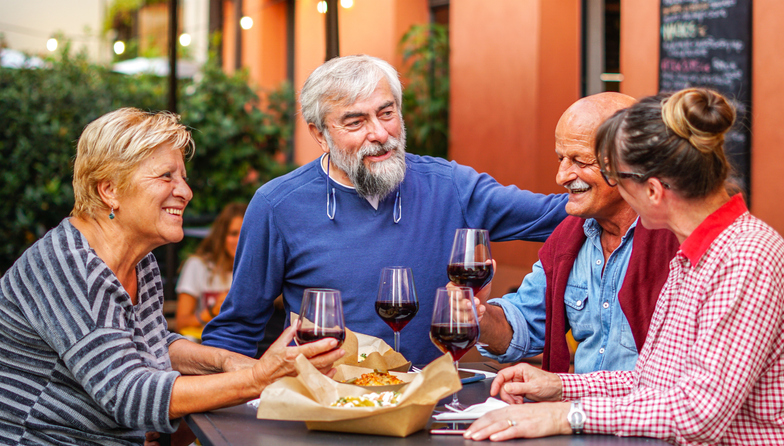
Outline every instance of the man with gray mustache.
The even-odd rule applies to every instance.
[[[584,373],[600,370],[632,370],[644,340],[659,293],[668,275],[668,265],[680,245],[672,233],[665,230],[648,230],[638,223],[637,214],[623,199],[617,189],[606,181],[593,154],[595,132],[602,123],[616,112],[632,105],[635,98],[618,93],[606,92],[580,99],[566,110],[556,126],[556,152],[559,162],[556,182],[568,190],[567,217],[556,229],[539,252],[540,258],[516,292],[488,301],[490,285],[477,295],[480,324],[480,353],[504,363],[514,362],[543,353],[542,367],[553,372],[570,372],[571,353],[565,336],[570,329],[578,344],[573,360],[573,372]]]
[[[257,342],[262,339],[275,297],[282,293],[286,312],[299,312],[304,289],[316,286],[341,290],[346,326],[354,331],[382,338],[392,345],[393,332],[374,311],[381,268],[388,266],[406,266],[412,269],[419,301],[418,313],[401,332],[401,353],[414,364],[426,364],[442,354],[428,339],[436,288],[447,282],[446,270],[455,230],[462,227],[485,228],[495,241],[516,240],[544,241],[565,217],[566,194],[544,196],[501,184],[469,167],[442,159],[406,154],[402,107],[402,90],[397,71],[388,63],[370,56],[348,56],[330,60],[310,74],[300,94],[301,111],[311,134],[324,153],[320,158],[262,186],[251,201],[244,220],[234,266],[234,281],[218,316],[205,327],[202,343],[258,357]]]

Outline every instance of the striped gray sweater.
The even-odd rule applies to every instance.
[[[25,252],[0,281],[0,444],[51,445],[123,445],[144,443],[144,431],[174,432],[176,425],[167,416],[173,384],[179,373],[172,370],[167,345],[183,337],[169,332],[162,312],[163,296],[159,269],[153,255],[149,254],[137,265],[138,285],[138,302],[135,307],[115,275],[90,247],[81,233],[66,219]]]

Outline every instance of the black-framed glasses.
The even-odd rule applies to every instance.
[[[611,177],[606,170],[600,169],[602,176],[605,181],[609,186],[614,187],[618,185],[616,179],[625,179],[636,178],[641,180],[645,179],[647,175],[645,174],[634,172],[622,172],[624,171],[613,172]],[[667,183],[657,178],[664,188],[671,189],[671,186]]]

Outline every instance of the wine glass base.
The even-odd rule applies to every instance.
[[[453,412],[461,412],[465,411],[468,407],[464,405],[459,402],[455,403],[450,403],[445,405],[444,407],[449,410]]]

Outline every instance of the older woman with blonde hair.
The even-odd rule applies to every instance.
[[[162,311],[162,281],[152,249],[183,238],[182,215],[193,194],[186,182],[185,159],[194,147],[188,130],[170,113],[149,113],[127,108],[104,115],[88,125],[80,137],[74,167],[75,204],[72,215],[30,247],[0,280],[0,389],[0,443],[51,445],[125,445],[145,442],[145,432],[175,432],[182,415],[233,405],[258,397],[263,388],[278,378],[294,373],[293,360],[302,352],[317,367],[326,372],[342,354],[332,339],[296,347],[287,347],[294,334],[286,331],[270,351],[258,361],[238,354],[193,343],[168,331]]]
[[[617,186],[622,196],[638,214],[646,229],[670,229],[681,243],[652,317],[649,333],[633,371],[592,373],[583,375],[552,374],[523,365],[502,370],[490,390],[513,404],[525,397],[546,403],[536,404],[515,404],[479,419],[466,434],[466,438],[500,440],[524,436],[540,436],[577,432],[654,437],[678,444],[763,445],[784,444],[784,260],[784,240],[776,231],[749,213],[741,194],[729,195],[725,182],[731,170],[724,152],[724,137],[734,123],[735,110],[726,98],[713,91],[694,87],[671,94],[649,97],[609,118],[598,130],[595,153],[609,186]]]

